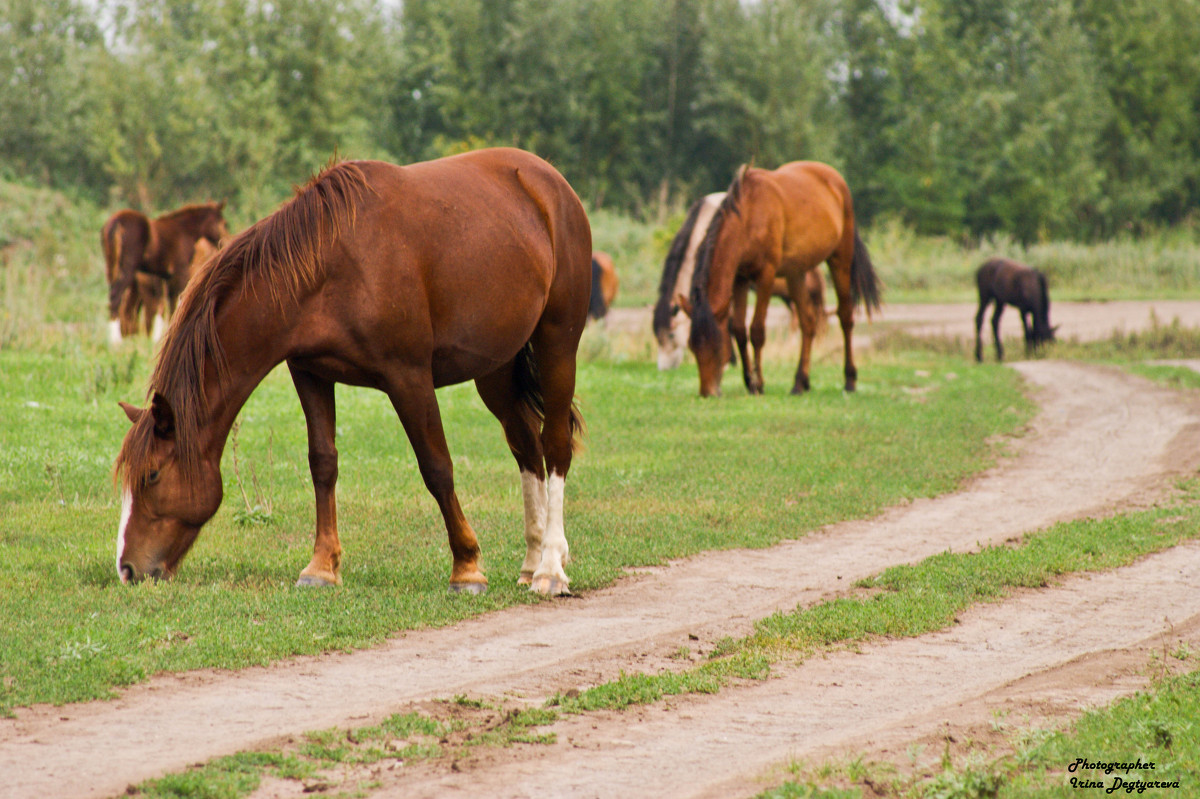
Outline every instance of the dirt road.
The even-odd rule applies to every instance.
[[[290,734],[337,725],[360,726],[423,701],[457,695],[501,695],[533,702],[630,671],[654,671],[682,646],[706,652],[724,635],[744,635],[762,615],[836,595],[858,578],[948,549],[961,551],[1004,540],[1055,522],[1150,503],[1200,466],[1200,408],[1175,393],[1114,370],[1046,360],[1013,364],[1029,382],[1042,410],[1009,458],[956,493],[892,509],[877,519],[840,524],[767,550],[712,553],[647,571],[579,599],[511,609],[444,629],[411,633],[367,652],[312,658],[234,674],[205,672],[157,678],[111,702],[18,711],[17,719],[0,721],[0,797],[99,797],[120,794],[126,785],[226,753],[273,744]],[[916,639],[876,644],[786,669],[765,683],[627,713],[570,718],[556,724],[557,745],[504,751],[483,767],[443,773],[397,770],[378,775],[378,796],[661,796],[752,796],[758,775],[789,757],[816,757],[848,747],[883,751],[934,734],[943,724],[978,725],[997,707],[1074,710],[1141,686],[1129,663],[1167,639],[1200,643],[1200,547],[1184,545],[1112,574],[1072,578],[1062,585],[970,611],[950,630]],[[300,795],[300,785],[271,783],[260,796]]]

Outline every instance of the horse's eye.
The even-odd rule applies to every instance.
[[[160,475],[159,470],[153,470],[147,475],[146,480],[146,485],[152,485],[158,482]]]

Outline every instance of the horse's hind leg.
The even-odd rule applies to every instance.
[[[837,298],[837,313],[843,334],[844,346],[844,364],[845,392],[852,392],[856,390],[857,372],[853,357],[852,336],[854,325],[854,305],[851,284],[852,250],[848,256],[844,250],[839,250],[828,261],[829,267]]]
[[[983,350],[981,332],[984,319],[987,308],[991,301],[991,298],[986,296],[981,292],[979,307],[975,319],[975,330],[976,334],[975,351],[975,358],[977,362],[982,362],[983,358]]]
[[[340,570],[341,548],[337,530],[335,489],[338,473],[338,455],[335,445],[335,430],[336,420],[334,387],[332,382],[319,378],[289,362],[288,366],[305,416],[309,447],[308,457],[315,495],[316,513],[316,530],[313,558],[301,573],[297,585],[332,585],[341,583]]]
[[[788,287],[801,331],[800,358],[791,393],[796,395],[806,393],[810,388],[810,373],[812,344],[815,338],[820,309],[814,307],[806,287],[805,272],[788,278]]]
[[[541,562],[543,541],[547,525],[548,499],[545,468],[537,417],[522,407],[516,361],[476,381],[477,389],[486,406],[501,423],[507,442],[520,470],[524,508],[526,554],[519,572],[518,584],[530,585]],[[524,351],[517,357],[525,357]]]
[[[540,561],[532,577],[531,590],[545,595],[564,595],[569,593],[568,580],[563,567],[570,557],[564,526],[565,483],[582,423],[574,404],[578,329],[553,323],[544,317],[531,341],[544,403],[544,419],[541,434],[541,442],[546,464],[547,518]]]
[[[992,317],[991,323],[998,361],[1002,361],[1004,356],[1004,350],[1001,342],[1000,327],[1000,322],[1002,313],[1005,307],[1004,303],[997,299]]]

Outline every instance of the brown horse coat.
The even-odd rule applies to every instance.
[[[149,333],[164,299],[172,310],[187,282],[196,253],[197,242],[204,239],[215,249],[228,234],[222,202],[186,206],[152,220],[136,210],[126,209],[113,214],[101,229],[101,241],[106,263],[106,278],[109,285],[110,343],[119,344],[122,337],[136,331],[138,310],[145,309],[145,331]]]
[[[543,594],[565,593],[567,548],[562,519],[563,492],[580,420],[573,406],[576,352],[586,318],[590,281],[591,230],[580,201],[561,175],[535,155],[501,147],[403,167],[375,161],[344,162],[324,170],[282,208],[231,240],[187,288],[164,342],[150,385],[148,409],[124,407],[132,423],[116,462],[124,493],[116,565],[122,581],[170,575],[221,501],[220,457],[234,420],[253,389],[277,363],[287,361],[306,419],[316,504],[314,556],[299,578],[302,584],[340,583],[341,550],[336,523],[335,382],[378,388],[388,394],[415,452],[422,477],[442,512],[452,550],[451,588],[482,591],[478,543],[454,492],[453,471],[434,388],[473,379],[485,404],[499,420],[520,469],[526,508],[526,556],[519,579]]]
[[[861,300],[869,311],[879,305],[879,283],[865,247],[858,236],[849,189],[839,173],[827,165],[815,162],[792,162],[772,171],[747,167],[739,172],[712,222],[698,258],[689,301],[692,328],[689,342],[699,365],[702,396],[717,394],[730,343],[725,328],[729,327],[742,355],[745,382],[750,393],[762,392],[761,350],[765,340],[766,311],[775,279],[784,278],[795,306],[803,309],[806,275],[823,261],[828,263],[838,301],[838,314],[843,331],[845,389],[855,389],[857,374],[852,351],[853,307]],[[792,391],[797,394],[807,390],[813,331],[802,329],[800,360]],[[755,351],[753,365],[747,357],[745,317],[750,286],[756,289],[755,313],[748,332]]]

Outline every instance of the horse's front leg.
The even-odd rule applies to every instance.
[[[750,394],[762,394],[765,386],[762,370],[762,351],[765,344],[766,332],[766,319],[772,295],[775,273],[774,268],[767,268],[758,276],[756,287],[756,298],[753,318],[750,324],[749,334],[754,356],[753,373],[747,383],[747,388]]]
[[[749,282],[742,280],[735,280],[729,323],[729,332],[736,343],[742,363],[744,383],[750,393],[755,393],[753,389],[753,378],[747,347],[747,338],[746,315],[748,304]]]
[[[338,474],[338,455],[335,445],[336,422],[334,384],[305,371],[290,361],[288,365],[305,416],[309,447],[309,464],[314,487],[316,512],[316,530],[313,558],[301,573],[296,585],[325,586],[341,583],[340,569],[341,549],[337,529],[335,488]]]
[[[443,516],[453,560],[449,586],[453,592],[482,593],[487,590],[487,579],[479,568],[480,550],[476,536],[462,510],[454,489],[453,469],[432,381],[428,372],[418,370],[388,377],[385,389],[413,447],[421,474],[427,489],[436,501]]]
[[[1034,348],[1033,331],[1031,324],[1031,316],[1029,312],[1021,309],[1020,313],[1024,336],[1025,346],[1025,350],[1027,355],[1032,353]]]

